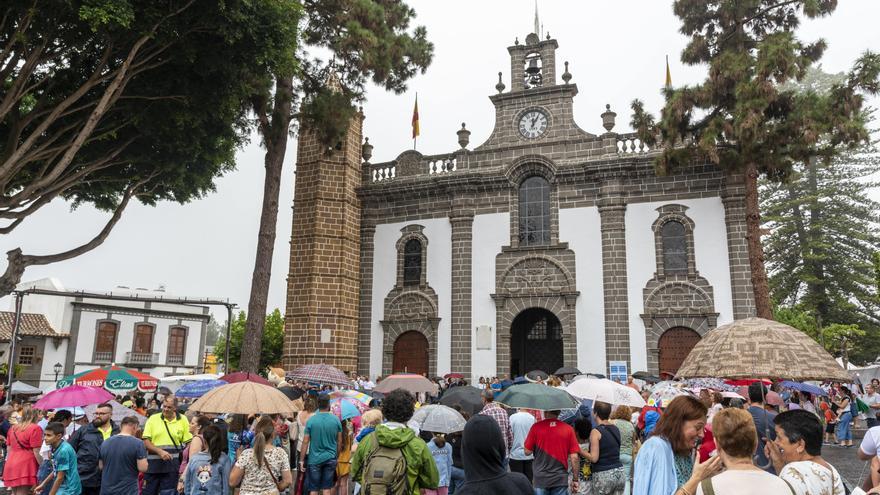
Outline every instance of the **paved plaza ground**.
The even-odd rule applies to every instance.
[[[850,483],[850,486],[855,486],[868,475],[868,462],[859,460],[857,455],[858,447],[865,433],[864,429],[855,429],[853,432],[853,440],[854,446],[850,448],[844,448],[826,445],[822,447],[822,457],[839,470],[840,474]]]

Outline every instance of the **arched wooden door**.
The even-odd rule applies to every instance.
[[[407,372],[405,373],[426,374],[428,371],[429,357],[427,338],[421,333],[416,331],[409,331],[400,335],[394,343],[393,356],[392,372],[397,373]]]
[[[684,360],[693,348],[701,339],[700,335],[695,331],[685,327],[673,327],[663,333],[660,338],[658,343],[659,353],[659,373],[669,373],[674,375],[678,370]]]

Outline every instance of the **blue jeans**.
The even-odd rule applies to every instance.
[[[449,495],[453,495],[460,486],[464,484],[465,480],[465,473],[463,469],[458,467],[452,466],[451,474],[450,476]]]
[[[851,428],[850,424],[853,418],[852,417],[851,412],[847,411],[839,416],[839,422],[837,428],[837,439],[840,443],[846,440],[852,441],[852,435]]]
[[[307,466],[307,481],[309,491],[317,491],[329,489],[333,487],[335,483],[335,475],[337,463],[337,459],[332,459],[319,464],[311,464]]]
[[[535,495],[569,495],[568,486],[556,486],[558,487],[545,488],[541,488],[535,487],[534,490]]]
[[[46,479],[50,475],[52,471],[51,460],[43,460],[39,467],[37,475],[38,483],[39,483]],[[43,495],[48,495],[53,485],[49,482],[41,493]]]

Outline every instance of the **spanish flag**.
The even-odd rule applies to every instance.
[[[418,106],[417,93],[414,106],[411,125],[412,125],[412,138],[415,139],[419,136],[420,132],[419,131],[419,121]]]
[[[668,54],[666,57],[666,72],[665,87],[669,90],[672,86],[672,82],[670,69],[668,61]]]

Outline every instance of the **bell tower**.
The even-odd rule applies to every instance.
[[[285,331],[283,351],[283,366],[289,371],[300,365],[323,363],[332,365],[347,372],[356,370],[358,322],[361,206],[357,191],[361,184],[361,148],[363,113],[357,112],[352,118],[345,136],[337,146],[329,147],[321,141],[319,134],[305,122],[301,122],[298,138],[294,206],[285,318]],[[327,85],[339,85],[338,79],[332,74]]]

